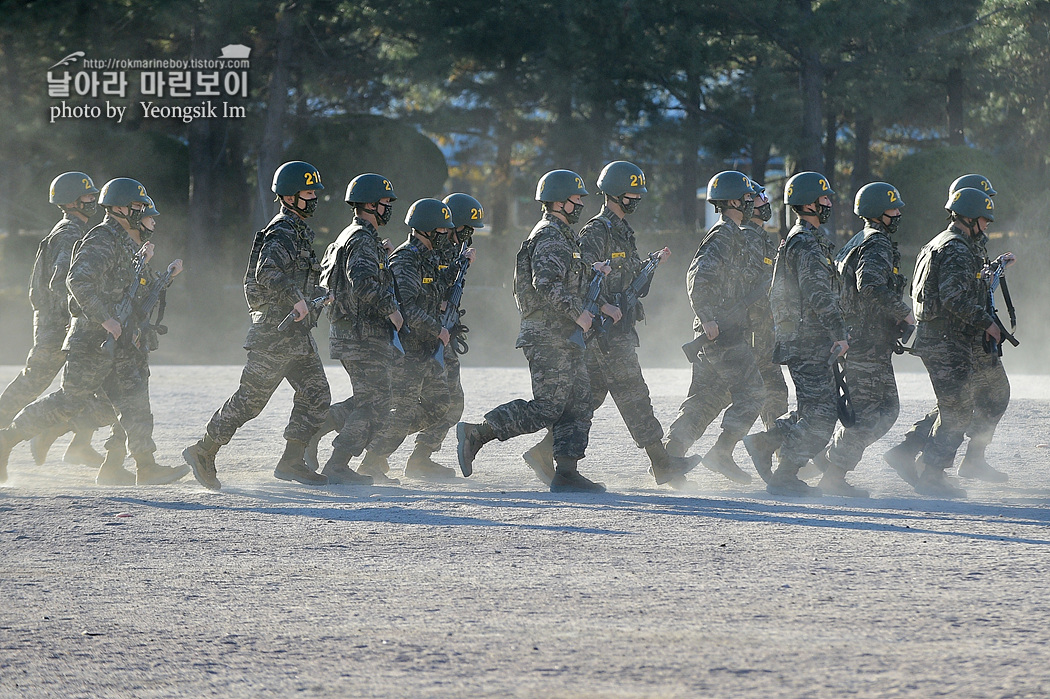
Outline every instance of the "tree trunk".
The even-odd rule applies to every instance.
[[[837,141],[838,125],[838,115],[830,111],[826,117],[826,132],[824,146],[824,159],[822,171],[832,188],[835,189],[835,174],[837,162],[838,145]],[[841,218],[837,208],[833,206],[830,219],[827,224],[828,229],[834,233],[838,232],[838,223]],[[839,193],[838,200],[842,202],[845,193]]]
[[[219,230],[222,197],[216,173],[221,154],[222,139],[215,134],[219,130],[212,119],[195,119],[188,129],[188,161],[189,174],[187,252],[187,265],[195,271],[195,278],[202,281],[216,279],[215,271],[222,268],[222,258],[216,254],[220,249],[215,233]],[[192,32],[191,53],[196,59],[216,54],[204,34],[199,13]],[[198,294],[207,295],[210,285],[201,283],[190,287]],[[226,281],[220,278],[219,283]]]
[[[288,5],[283,5],[277,16],[275,62],[269,81],[266,119],[259,149],[257,173],[257,197],[253,226],[258,229],[265,225],[274,213],[273,194],[270,189],[274,172],[282,162],[284,129],[287,114],[287,108],[290,64],[292,60],[292,54],[296,16]]]
[[[822,170],[821,146],[823,133],[822,125],[824,116],[823,91],[825,69],[820,57],[819,48],[814,45],[802,46],[802,57],[800,67],[800,90],[803,102],[802,111],[802,140],[799,165],[801,170]],[[798,0],[802,18],[802,26],[810,26],[812,22],[812,13],[811,0]]]
[[[960,146],[965,145],[964,126],[964,100],[965,82],[962,70],[957,66],[949,70],[947,81],[947,97],[946,108],[948,124],[948,141],[950,146]]]
[[[871,168],[870,147],[873,129],[873,117],[869,114],[857,114],[854,120],[854,141],[853,168],[851,180],[851,189],[853,194],[872,180]]]
[[[702,116],[700,110],[700,102],[702,94],[698,78],[689,74],[688,79],[686,114],[684,129],[680,189],[680,223],[688,231],[693,231],[705,222],[697,222],[699,217],[697,192],[700,185],[699,158],[702,129]]]

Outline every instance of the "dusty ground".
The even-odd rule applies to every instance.
[[[1050,564],[1050,450],[1046,449],[1050,383],[1046,377],[1013,376],[1014,399],[996,438],[994,462],[1012,475],[1008,486],[973,485],[966,501],[935,501],[917,497],[878,458],[933,402],[924,375],[901,375],[902,417],[890,435],[869,450],[854,479],[875,494],[870,501],[773,499],[757,486],[737,486],[708,471],[697,472],[689,493],[655,487],[646,475],[644,454],[632,445],[611,402],[597,413],[588,458],[580,468],[610,485],[605,496],[555,496],[543,491],[519,458],[530,438],[485,447],[470,480],[385,488],[309,488],[272,479],[291,393],[283,387],[262,417],[247,425],[218,457],[224,491],[209,493],[192,481],[155,488],[98,488],[89,469],[61,463],[62,439],[43,468],[34,466],[25,445],[16,448],[0,499],[0,697],[304,696],[511,696],[636,697],[1045,696],[1050,693],[1050,611],[1046,589]],[[159,461],[173,464],[236,384],[239,367],[159,367],[153,373]],[[527,372],[516,369],[467,369],[467,418],[528,390]],[[661,422],[669,424],[689,382],[685,370],[647,370]],[[337,399],[350,392],[345,375],[334,367],[329,373]],[[713,429],[694,449],[704,451],[714,439]],[[451,440],[438,460],[454,462]],[[19,367],[0,367],[4,385]],[[398,471],[408,451],[391,460]]]

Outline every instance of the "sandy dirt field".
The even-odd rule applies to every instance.
[[[897,426],[865,456],[853,480],[874,493],[868,501],[772,499],[756,484],[740,487],[700,467],[685,493],[655,486],[611,401],[597,412],[583,472],[609,485],[606,496],[548,494],[520,459],[532,437],[485,446],[472,478],[437,484],[403,481],[400,487],[305,487],[272,478],[292,393],[282,386],[265,412],[218,454],[222,492],[207,492],[190,477],[170,487],[97,488],[91,469],[61,463],[66,437],[57,442],[46,465],[34,466],[26,444],[15,448],[0,500],[0,697],[183,697],[334,696],[361,697],[1040,697],[1050,695],[1050,436],[1050,377],[1014,375],[1014,398],[989,454],[1012,478],[1004,487],[971,483],[964,502],[917,497],[879,458],[933,402],[924,374],[899,375],[903,408]],[[158,367],[152,375],[159,462],[178,464],[182,448],[199,438],[209,416],[235,388],[240,367]],[[529,390],[527,370],[466,368],[467,419]],[[686,370],[647,370],[660,422],[669,425],[689,383]],[[341,368],[328,370],[336,400],[350,393]],[[712,427],[693,451],[705,452],[716,436]],[[436,458],[454,465],[453,439]],[[0,367],[3,386],[21,367]],[[409,447],[391,458],[397,476]],[[735,458],[752,471],[742,446]]]

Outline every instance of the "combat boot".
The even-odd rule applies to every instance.
[[[975,445],[972,438],[967,448],[967,452],[959,468],[958,475],[962,478],[974,479],[992,483],[1006,483],[1009,479],[1008,475],[992,467],[985,458],[986,445]]]
[[[944,498],[964,498],[968,495],[964,489],[951,483],[943,468],[930,467],[923,464],[922,470],[914,489],[920,494],[931,497]]]
[[[326,476],[315,472],[308,468],[304,460],[306,443],[295,440],[287,440],[285,451],[275,467],[274,476],[278,479],[297,482],[306,485],[313,485],[318,486],[327,484],[328,480]]]
[[[91,442],[94,430],[74,432],[74,436],[67,447],[63,457],[65,463],[96,467],[101,466],[105,459],[102,455],[93,448]]]
[[[771,474],[766,489],[769,494],[781,497],[819,497],[822,493],[820,488],[809,485],[797,477],[798,472],[802,464],[782,461],[775,472]]]
[[[907,483],[914,488],[917,484],[919,479],[918,470],[916,466],[916,459],[921,449],[917,439],[910,432],[905,438],[904,442],[890,449],[883,454],[883,460]]]
[[[30,439],[30,448],[32,456],[36,465],[40,466],[45,464],[50,449],[55,441],[60,437],[71,430],[71,426],[67,422],[47,429]],[[93,465],[99,466],[101,461]]]
[[[206,433],[203,439],[185,449],[182,454],[187,464],[191,467],[194,477],[201,485],[210,490],[217,491],[221,489],[221,484],[217,477],[215,458],[220,447],[218,443],[213,440],[210,434]]]
[[[358,473],[370,476],[376,485],[399,485],[401,481],[388,475],[389,469],[389,465],[387,457],[378,455],[371,451],[367,451],[363,460],[358,469]]]
[[[658,441],[644,447],[651,463],[649,473],[653,475],[658,485],[669,484],[675,488],[684,487],[687,483],[685,476],[700,463],[699,457],[695,455],[691,457],[672,455],[662,442]]]
[[[157,464],[152,452],[145,452],[133,455],[137,466],[136,485],[161,485],[175,482],[191,472],[191,468],[186,464],[176,467],[168,467]]]
[[[746,435],[742,441],[755,466],[758,473],[765,483],[769,484],[772,476],[772,459],[775,452],[782,445],[782,438],[779,432],[772,430]]]
[[[543,439],[522,455],[526,463],[534,472],[537,478],[546,485],[549,486],[555,475],[555,466],[553,454],[553,434],[549,429]]]
[[[712,448],[702,457],[702,462],[706,468],[722,475],[734,482],[740,484],[749,484],[752,480],[749,474],[740,469],[733,458],[733,450],[737,441],[734,437],[723,431],[719,436]]]
[[[404,472],[406,477],[421,480],[446,480],[455,478],[456,473],[454,469],[442,465],[431,459],[432,450],[421,446],[417,444],[408,459]]]
[[[304,458],[306,465],[312,470],[316,472],[320,466],[318,456],[318,452],[320,441],[329,433],[340,430],[345,422],[345,418],[340,407],[341,404],[334,404],[330,408],[325,421],[315,434],[311,438],[308,442]]]
[[[20,440],[16,435],[12,427],[0,430],[0,483],[5,482],[7,478],[7,466],[10,454],[14,447]]]
[[[347,466],[349,465],[329,462],[325,466],[321,473],[328,479],[328,483],[332,485],[369,485],[373,484],[374,480],[372,476],[354,471]]]
[[[125,448],[121,447],[109,450],[96,476],[96,484],[103,486],[124,486],[135,485],[137,481],[136,474],[122,467],[127,454]]]
[[[871,495],[867,490],[851,485],[845,480],[846,472],[836,465],[829,462],[818,485],[819,489],[826,495],[860,498],[867,498]]]
[[[497,437],[490,423],[484,422],[476,423],[459,422],[456,427],[457,435],[457,454],[461,472],[464,477],[469,477],[473,471],[473,461],[483,445]]]
[[[556,458],[556,470],[555,475],[550,485],[550,492],[576,492],[599,493],[606,492],[606,487],[602,484],[591,481],[577,472],[577,459]]]

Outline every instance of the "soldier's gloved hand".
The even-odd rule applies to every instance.
[[[447,328],[443,327],[437,337],[441,341],[444,346],[447,346],[451,338],[450,334]]]
[[[581,327],[585,333],[589,331],[594,317],[590,312],[584,310],[575,321],[577,325]]]
[[[986,328],[985,333],[994,339],[997,343],[1001,343],[1001,331],[998,325],[994,322]]]
[[[620,321],[623,316],[621,309],[614,305],[606,303],[601,308],[601,312],[606,316],[610,318],[614,321],[614,324]]]
[[[719,329],[717,321],[702,322],[702,327],[706,336],[709,340],[715,340],[719,334]]]
[[[403,327],[404,323],[404,318],[399,310],[388,315],[388,318],[393,324],[398,331]]]
[[[171,273],[173,278],[179,275],[183,270],[183,263],[182,259],[177,259],[170,263],[167,269]]]
[[[103,327],[108,333],[114,337],[114,339],[119,339],[122,332],[121,324],[114,318],[111,317],[101,323]]]
[[[300,299],[293,305],[293,310],[296,314],[295,318],[295,322],[300,322],[309,316],[309,307],[307,301],[304,299]]]

